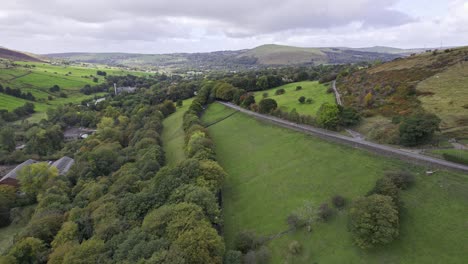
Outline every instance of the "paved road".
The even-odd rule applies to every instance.
[[[259,119],[267,121],[286,128],[317,136],[321,138],[344,144],[350,145],[354,147],[370,150],[379,154],[398,158],[403,160],[435,167],[441,167],[468,173],[468,166],[447,161],[419,154],[388,146],[367,141],[361,138],[356,138],[348,137],[338,133],[306,125],[297,124],[292,122],[271,116],[265,115],[250,111],[233,104],[224,102],[218,102],[224,105]]]

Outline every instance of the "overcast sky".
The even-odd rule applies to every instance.
[[[94,52],[125,52],[148,53],[197,52],[251,48],[259,45],[271,43],[310,47],[338,46],[363,47],[379,45],[406,48],[468,45],[468,0],[238,0],[234,1],[228,0],[3,0],[0,6],[0,45],[8,48],[38,53],[49,53],[79,51]]]

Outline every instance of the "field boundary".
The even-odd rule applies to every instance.
[[[302,125],[271,116],[262,114],[247,110],[231,103],[216,101],[219,103],[227,107],[234,109],[261,120],[267,121],[274,124],[290,129],[304,133],[316,136],[323,139],[343,144],[349,145],[353,147],[368,150],[381,155],[397,158],[406,161],[411,161],[418,164],[431,166],[438,168],[444,168],[464,172],[468,172],[468,166],[439,159],[419,154],[388,146],[367,141],[361,138],[356,138],[348,137],[338,133],[306,125]]]
[[[205,124],[205,128],[207,128],[220,122],[227,119],[228,118],[239,112],[239,110],[234,111],[233,113],[231,113],[228,115],[220,119],[210,123],[206,125]]]

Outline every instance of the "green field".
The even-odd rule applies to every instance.
[[[450,154],[456,156],[457,156],[466,160],[468,160],[468,150],[454,149],[439,149],[435,150],[431,150],[430,153],[433,154],[438,157],[442,158],[444,153]]]
[[[408,191],[401,192],[404,205],[401,217],[400,237],[392,243],[384,247],[366,251],[358,248],[352,244],[351,234],[347,230],[347,215],[346,210],[337,212],[330,222],[314,225],[311,234],[304,230],[296,231],[270,241],[267,245],[272,252],[272,263],[457,263],[464,263],[468,257],[468,238],[466,234],[468,214],[468,176],[446,171],[440,171],[430,176],[424,175],[425,168],[410,165],[401,161],[381,157],[374,154],[349,147],[327,142],[314,137],[258,121],[243,114],[238,113],[208,128],[215,143],[218,160],[228,174],[223,191],[224,233],[228,248],[232,248],[235,235],[242,230],[253,230],[262,235],[272,235],[288,229],[286,221],[287,216],[307,202],[319,205],[324,202],[329,202],[332,196],[338,194],[343,196],[349,201],[365,194],[372,188],[376,180],[383,176],[383,172],[389,170],[409,169],[416,174],[416,184]],[[223,110],[227,116],[232,111],[219,104],[212,104],[205,113],[203,121],[212,120],[222,116]],[[294,240],[299,241],[303,247],[303,253],[297,257],[292,257],[288,252],[288,244]]]
[[[177,108],[176,112],[172,114],[163,120],[163,131],[161,136],[163,141],[163,145],[165,153],[166,159],[166,164],[170,165],[174,165],[181,161],[185,159],[184,147],[185,143],[184,141],[183,118],[184,114],[190,106],[193,99],[183,100],[183,107]]]
[[[19,88],[23,92],[31,92],[36,98],[35,106],[38,113],[28,120],[36,121],[45,116],[45,112],[49,107],[67,103],[79,103],[83,100],[103,95],[103,93],[95,95],[84,95],[78,91],[87,84],[93,85],[96,84],[93,80],[94,76],[98,78],[98,84],[105,81],[104,77],[96,75],[97,70],[105,71],[109,75],[122,75],[131,74],[139,76],[147,75],[147,73],[132,71],[128,71],[117,68],[113,68],[104,66],[80,67],[82,66],[53,65],[45,63],[25,62],[16,62],[18,66],[11,68],[5,68],[5,65],[0,64],[0,84],[4,87]],[[0,93],[0,109],[5,109],[10,111],[22,105],[27,101],[22,99]],[[58,85],[68,98],[59,97],[57,93],[51,93],[48,89],[54,85]],[[49,96],[53,96],[53,100],[48,99]]]
[[[268,98],[271,98],[277,101],[278,104],[281,109],[288,112],[295,108],[299,114],[303,114],[308,115],[315,116],[318,110],[323,103],[327,102],[334,103],[335,101],[333,93],[326,93],[328,87],[326,85],[320,84],[317,82],[305,81],[301,82],[292,83],[275,88],[263,91],[255,92],[255,99],[258,103],[263,97],[263,93],[268,93]],[[306,103],[302,104],[297,100],[302,96],[313,99],[313,103],[309,104]],[[281,95],[275,95],[275,91],[281,88],[285,89],[285,94]],[[302,86],[302,90],[297,91],[295,90],[297,86]]]

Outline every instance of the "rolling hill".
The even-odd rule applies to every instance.
[[[41,62],[43,61],[35,56],[35,55],[17,51],[8,49],[3,47],[0,47],[0,58],[15,61],[24,61],[37,62]]]
[[[381,64],[370,68],[357,71],[339,79],[337,85],[344,100],[345,105],[357,108],[368,117],[364,123],[365,127],[360,130],[369,135],[375,127],[381,129],[385,127],[392,129],[391,119],[395,117],[404,116],[420,110],[424,110],[435,114],[442,119],[441,127],[442,133],[448,137],[461,138],[468,138],[468,91],[466,87],[468,80],[468,47],[458,48],[427,52]],[[367,95],[371,100],[367,102],[365,98]]]
[[[96,63],[112,65],[139,66],[152,66],[172,68],[224,69],[249,68],[267,66],[304,65],[332,64],[345,63],[354,63],[364,61],[373,61],[377,60],[386,61],[392,60],[399,57],[405,56],[412,52],[407,50],[382,47],[368,50],[362,49],[342,48],[308,48],[278,45],[268,44],[251,49],[232,51],[222,51],[201,53],[147,54],[125,53],[70,53],[46,54],[45,56],[56,59],[64,59],[79,62]]]

